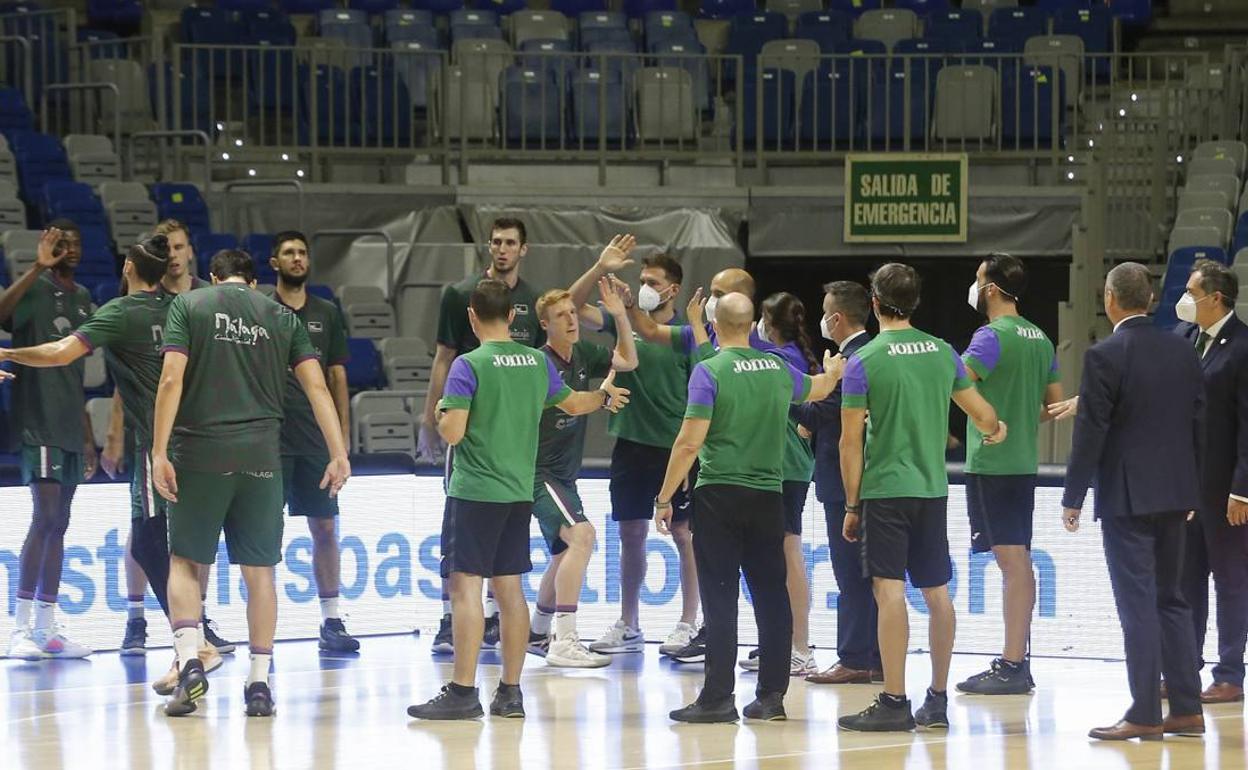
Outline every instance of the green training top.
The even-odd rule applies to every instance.
[[[448,496],[465,500],[502,503],[532,502],[539,429],[543,409],[564,402],[573,392],[562,380],[553,362],[539,351],[513,341],[485,343],[471,352],[460,356],[452,363],[440,409],[469,411],[467,426],[462,440],[452,450]]]
[[[47,368],[14,366],[17,377],[13,382],[12,411],[23,444],[33,446],[50,446],[74,453],[82,453],[86,442],[83,421],[85,402],[83,381],[85,362],[81,359],[68,366]],[[50,271],[45,271],[34,282],[19,302],[3,328],[12,332],[12,347],[17,348],[35,346],[65,338],[91,316],[92,303],[88,290],[73,281],[64,284]]]
[[[467,313],[470,295],[480,281],[488,276],[482,274],[469,277],[445,289],[441,298],[436,339],[436,343],[455,349],[457,357],[475,349],[481,344],[471,328]],[[512,304],[515,314],[510,330],[512,340],[530,347],[540,347],[546,340],[536,312],[536,302],[541,294],[521,278],[511,292]]]
[[[288,308],[303,325],[327,381],[329,366],[345,365],[349,359],[346,326],[338,307],[332,302],[309,293],[302,308],[296,310]],[[327,456],[328,449],[309,401],[292,370],[286,377],[285,411],[281,435],[281,453],[285,456],[313,456],[318,458]],[[274,300],[286,307],[278,295],[274,293]]]
[[[707,437],[699,455],[700,465],[697,487],[713,484],[728,484],[781,493],[783,479],[782,468],[789,404],[804,402],[810,391],[812,379],[776,356],[747,348],[726,348],[695,366],[689,384],[686,418],[710,419]]]
[[[978,329],[963,356],[964,364],[980,378],[976,385],[982,396],[995,408],[999,418],[1008,424],[1007,440],[999,444],[987,445],[982,444],[983,434],[968,421],[966,472],[987,475],[1029,475],[1038,472],[1038,428],[1046,387],[1060,380],[1054,346],[1042,330],[1020,316],[1003,316]]]
[[[945,460],[950,394],[972,386],[961,360],[948,343],[916,329],[884,331],[848,359],[842,381],[842,408],[868,409],[864,467],[860,492],[860,499],[912,498],[940,498],[949,495]]]
[[[183,393],[171,440],[170,457],[179,468],[216,473],[273,471],[280,469],[280,429],[288,369],[317,357],[303,326],[290,310],[242,283],[225,283],[176,296],[170,308],[165,332],[163,352],[181,352],[188,356]]]
[[[588,415],[573,416],[565,414],[557,407],[547,407],[543,412],[540,424],[536,469],[537,478],[548,476],[567,483],[575,482],[583,462]],[[605,377],[610,371],[613,358],[612,349],[582,339],[573,345],[571,360],[564,361],[548,344],[541,348],[558,372],[563,383],[574,391],[588,391],[591,379]],[[604,312],[605,323],[603,331],[615,337],[616,331],[614,320]],[[631,399],[628,408],[632,408]]]
[[[617,373],[615,380],[617,385],[630,391],[628,407],[619,412],[610,414],[608,421],[609,433],[621,439],[649,446],[670,449],[678,435],[685,411],[688,381],[691,367],[690,355],[669,344],[656,344],[647,342],[634,332],[634,342],[637,350],[638,366],[634,371]],[[681,324],[680,318],[673,318],[672,324]]]

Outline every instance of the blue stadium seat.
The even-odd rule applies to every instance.
[[[589,45],[600,40],[631,40],[631,33],[628,28],[627,18],[622,12],[597,11],[579,14],[578,19],[578,39],[581,50],[587,50]]]
[[[34,118],[20,90],[13,88],[0,88],[0,131],[7,135],[11,132],[30,131],[34,129]]]
[[[367,13],[360,10],[332,7],[321,11],[317,15],[317,25],[324,35],[324,27],[342,24],[362,24],[367,25],[369,21]]]
[[[765,43],[787,37],[788,23],[787,19],[783,14],[763,11],[738,15],[731,19],[729,28],[728,39],[724,53],[728,55],[741,55],[747,78],[755,68],[757,57]],[[731,81],[735,75],[730,65],[726,70],[727,79]]]
[[[47,182],[55,180],[72,180],[72,173],[63,147],[56,137],[31,131],[21,131],[8,134],[11,149],[17,169],[21,197],[26,202],[31,213],[37,212],[41,194]],[[38,221],[32,221],[31,225],[40,225]]]
[[[642,18],[653,12],[671,12],[679,10],[677,0],[624,0],[622,11],[631,18]]]
[[[551,10],[559,12],[570,18],[578,18],[581,14],[603,12],[608,11],[608,3],[604,0],[551,0]]]
[[[799,149],[828,149],[847,145],[859,132],[857,110],[862,99],[851,100],[851,93],[854,89],[848,65],[844,60],[823,61],[818,68],[804,76],[799,103],[797,136]]]
[[[778,150],[791,144],[793,137],[793,126],[795,103],[795,75],[792,70],[772,68],[765,68],[746,78],[741,82],[742,114],[741,136],[746,149],[755,149],[761,139],[763,150]],[[761,79],[761,106],[762,128],[759,134],[759,83]]]
[[[296,41],[296,32],[288,17],[280,11],[270,8],[257,9],[238,13],[239,23],[246,29],[247,39],[251,44],[263,40],[273,45],[294,45]]]
[[[1240,214],[1233,232],[1232,248],[1229,253],[1232,257],[1238,254],[1241,249],[1248,248],[1248,211],[1243,211]]]
[[[492,10],[500,16],[504,16],[526,8],[526,0],[477,0],[477,4],[483,7],[487,7]]]
[[[46,182],[41,194],[40,207],[45,222],[58,218],[67,218],[72,220],[82,228],[102,228],[107,231],[108,223],[107,216],[102,205],[89,184],[66,180],[53,179]]]
[[[320,34],[324,38],[341,40],[346,48],[355,50],[372,48],[374,44],[373,32],[365,13],[361,11],[340,9],[333,9],[320,12],[319,17]],[[357,53],[348,54],[348,60],[355,66],[366,66],[372,62],[369,53]]]
[[[600,141],[612,146],[622,145],[631,135],[632,127],[627,114],[624,83],[618,70],[602,72],[595,70],[581,70],[573,75],[569,136],[573,145],[579,147],[582,143],[588,148],[597,148]],[[600,104],[605,105],[605,119],[600,126]]]
[[[188,44],[208,46],[235,46],[246,37],[247,31],[227,10],[217,7],[192,7],[184,8],[181,15],[181,28],[183,39]],[[218,50],[204,51],[185,51],[185,65],[206,69],[209,79],[239,79],[243,76],[241,51],[228,51],[223,48]]]
[[[636,57],[630,56],[636,52],[636,47],[632,42],[614,41],[598,41],[589,46],[587,55],[584,59],[586,67],[604,72],[608,77],[609,82],[618,81],[622,84],[632,83],[633,76],[641,68],[641,64]]]
[[[351,141],[353,146],[393,147],[410,145],[412,133],[412,110],[410,97],[403,79],[397,76],[394,68],[356,67],[349,74],[349,97],[353,106],[363,105],[363,124],[358,120],[351,122]]]
[[[314,77],[313,87],[316,92],[316,105],[315,126],[318,144],[341,146],[346,144],[350,112],[347,100],[348,95],[346,74],[342,68],[325,64],[317,64],[314,75],[310,75],[306,65],[300,65],[300,78]]]
[[[874,81],[872,97],[863,107],[866,114],[867,130],[874,148],[895,150],[904,149],[907,138],[914,146],[920,146],[926,135],[934,97],[934,87],[940,67],[936,61],[911,60],[909,67],[895,61],[882,81]]]
[[[1149,0],[1106,0],[1106,4],[1114,16],[1120,19],[1122,24],[1128,26],[1147,26],[1152,20],[1153,3]]]
[[[113,299],[118,298],[120,286],[118,282],[102,282],[97,284],[92,292],[92,299],[97,306],[103,306]]]
[[[239,248],[238,238],[232,234],[222,233],[203,232],[192,236],[192,244],[196,259],[196,271],[199,276],[205,279],[209,279],[209,267],[213,256],[220,251]]]
[[[306,89],[306,80],[297,81],[297,70],[295,64],[295,52],[282,43],[259,38],[251,43],[256,46],[273,50],[250,50],[246,52],[247,61],[246,74],[249,111],[268,110],[294,110]]]
[[[348,0],[347,5],[349,9],[363,11],[369,14],[382,14],[399,8],[399,0]]]
[[[1057,118],[1057,137],[1060,142],[1065,122],[1065,77],[1059,68],[1055,75],[1053,67],[1025,67],[1014,77],[1003,77],[1001,87],[1002,144],[1004,149],[1030,149],[1051,147],[1054,140],[1054,118]]]
[[[825,11],[813,11],[800,14],[793,37],[812,40],[819,44],[821,51],[825,54],[830,54],[838,44],[848,42],[852,36],[852,23],[848,17],[843,14]]]
[[[580,50],[587,51],[596,43],[608,42],[626,46],[636,52],[637,47],[630,31],[626,28],[604,27],[590,27],[581,30],[579,42]]]
[[[307,292],[312,295],[329,301],[337,303],[337,299],[331,287],[323,284],[309,284],[307,287]]]
[[[503,73],[503,134],[509,144],[526,146],[532,148],[551,146],[558,147],[561,134],[563,107],[562,91],[552,72],[536,68],[510,67]]]
[[[448,14],[464,7],[464,0],[413,0],[412,8],[416,10],[427,10],[435,14]]]
[[[448,21],[451,26],[460,25],[473,25],[486,24],[498,26],[499,20],[497,13],[490,9],[460,8],[449,13]]]
[[[838,55],[847,55],[851,57],[848,63],[849,69],[859,84],[859,89],[865,89],[870,79],[882,81],[886,70],[888,49],[884,42],[873,40],[852,39],[846,42],[836,45],[831,52]]]
[[[489,10],[472,10],[462,9],[450,13],[451,41],[466,39],[503,39],[502,29],[499,25],[497,14]]]
[[[566,91],[570,84],[572,71],[576,69],[575,57],[571,56],[572,46],[568,41],[555,39],[546,40],[531,39],[523,42],[520,47],[519,63],[521,67],[541,70],[552,75],[561,88]]]
[[[1225,251],[1219,247],[1185,247],[1177,249],[1170,253],[1162,284],[1163,293],[1172,288],[1182,289],[1186,284],[1192,267],[1197,260],[1208,259],[1227,264],[1228,260]]]
[[[439,43],[438,31],[434,26],[434,17],[431,11],[406,9],[386,12],[383,24],[383,30],[385,41],[390,44],[412,41],[419,42],[431,47],[436,47]]]
[[[285,12],[289,14],[316,14],[323,10],[330,9],[336,6],[336,0],[279,0],[278,5]]]
[[[979,11],[960,9],[934,13],[924,20],[924,37],[944,40],[960,44],[982,37],[983,29],[983,18]]]
[[[881,0],[828,0],[827,7],[828,10],[856,16],[868,10],[880,9],[883,5]]]
[[[30,78],[33,92],[30,96],[34,104],[41,97],[44,83],[68,82],[69,78],[68,47],[60,27],[61,17],[51,14],[40,14],[40,5],[33,3],[10,3],[4,13],[0,34],[10,37],[20,37],[27,41],[32,56]],[[23,82],[21,74],[25,65],[23,50],[16,45],[4,45],[6,83],[13,84]]]
[[[168,125],[175,125],[175,110],[178,110],[181,129],[200,129],[213,136],[214,131],[210,111],[212,88],[207,73],[201,69],[182,68],[177,74],[180,98],[180,109],[176,104],[174,83],[175,77],[173,64],[166,61],[164,69],[166,120]],[[153,114],[157,113],[158,101],[157,97],[158,79],[156,75],[156,64],[151,64],[147,70],[149,97],[152,106]]]
[[[712,82],[706,59],[695,55],[703,55],[707,52],[701,42],[670,42],[661,44],[651,51],[656,55],[656,66],[682,68],[690,73],[695,107],[702,112],[710,110],[712,103]]]
[[[903,9],[908,9],[913,11],[920,16],[940,12],[948,11],[951,7],[949,0],[894,0],[893,7]]]
[[[143,4],[138,0],[87,0],[87,22],[92,26],[118,31],[131,32],[137,29],[141,25],[144,9]]]
[[[754,0],[700,0],[698,14],[701,18],[720,19],[729,19],[741,15],[753,13],[756,9]]]
[[[1000,41],[1009,41],[1017,44],[1020,51],[1022,46],[1029,37],[1046,35],[1048,18],[1045,12],[1033,7],[1008,7],[994,9],[989,17],[988,37]]]
[[[440,72],[442,57],[437,45],[414,41],[398,42],[393,45],[395,68],[406,88],[413,107],[422,111],[428,109],[430,85]]]
[[[77,32],[77,41],[87,49],[90,59],[111,58],[126,58],[125,47],[116,42],[120,37],[114,32],[100,29],[80,28]]]
[[[156,204],[159,219],[173,218],[186,225],[194,236],[201,233],[208,233],[212,231],[208,207],[197,187],[193,184],[175,183],[156,183],[151,186],[151,198]]]
[[[1111,61],[1108,55],[1113,49],[1113,17],[1105,7],[1093,7],[1091,8],[1073,8],[1061,11],[1053,18],[1053,35],[1076,35],[1083,41],[1085,53],[1097,56],[1093,60],[1093,71],[1098,79],[1103,80],[1109,78]]]
[[[1177,302],[1184,292],[1183,285],[1175,286],[1167,286],[1163,284],[1163,288],[1160,300],[1154,311],[1153,320],[1154,325],[1167,330],[1176,328],[1178,322],[1176,307]],[[1184,270],[1183,281],[1186,281],[1188,272]]]
[[[691,18],[685,13],[678,11],[652,11],[645,16],[643,27],[645,42],[647,49],[653,51],[657,46],[667,42],[687,42],[697,41],[697,35]]]
[[[216,8],[234,12],[241,11],[252,11],[270,8],[273,4],[268,0],[216,0],[214,4]]]
[[[370,389],[380,388],[383,384],[383,375],[381,359],[377,349],[372,340],[352,337],[347,340],[349,360],[346,365],[348,386],[353,390]]]
[[[276,273],[270,264],[274,245],[274,238],[272,234],[263,234],[253,233],[246,236],[241,240],[240,247],[251,256],[255,267],[256,282],[264,284],[276,283]]]

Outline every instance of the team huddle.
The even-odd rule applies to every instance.
[[[476,666],[481,647],[500,647],[503,665],[490,714],[524,717],[520,678],[526,654],[541,655],[549,666],[591,668],[645,648],[639,608],[649,530],[672,537],[680,557],[681,617],[659,649],[677,663],[704,662],[705,683],[696,701],[670,714],[686,722],[734,721],[738,591],[742,575],[751,593],[760,644],[739,665],[757,672],[756,699],[743,709],[746,719],[778,720],[791,676],[828,684],[883,683],[883,691],[867,710],[840,718],[843,729],[873,731],[947,727],[947,685],[954,638],[945,459],[950,401],[967,413],[968,491],[974,550],[993,552],[1006,579],[1004,654],[957,689],[982,694],[1026,693],[1034,687],[1026,650],[1035,593],[1030,554],[1039,422],[1064,410],[1053,344],[1016,309],[1028,281],[1021,261],[999,253],[981,262],[967,300],[988,319],[963,354],[909,324],[921,297],[918,274],[904,264],[885,264],[863,285],[843,280],[826,285],[818,328],[840,354],[815,355],[803,302],[784,291],[755,304],[754,278],[740,268],[724,269],[680,307],[682,265],[662,253],[642,260],[639,286],[624,282],[636,240],[617,235],[572,286],[539,293],[519,276],[529,246],[523,221],[499,218],[490,230],[490,267],[443,292],[431,381],[418,439],[422,455],[447,457],[441,545],[444,613],[432,651],[454,654],[454,675],[434,698],[407,711],[420,720],[482,717]],[[19,365],[12,385],[22,430],[23,480],[31,487],[35,511],[22,555],[17,617],[8,656],[29,659],[86,656],[52,618],[75,484],[94,474],[97,460],[82,396],[82,358],[101,347],[117,391],[103,466],[116,473],[121,444],[132,443],[132,553],[173,629],[175,662],[156,687],[171,717],[194,712],[225,649],[203,614],[203,581],[221,540],[247,583],[250,667],[243,698],[250,717],[274,713],[269,677],[277,611],[273,567],[281,558],[283,508],[308,520],[322,611],[321,649],[357,651],[338,611],[337,492],[350,476],[345,324],[335,304],[308,293],[308,239],[296,231],[277,235],[271,260],[279,281],[272,299],[255,289],[254,256],[232,249],[211,260],[212,285],[195,285],[185,227],[170,222],[126,252],[122,295],[95,311],[73,276],[80,246],[73,224],[61,221],[44,233],[35,267],[0,296],[0,317],[14,332],[14,347],[0,356]],[[577,604],[597,535],[577,493],[589,413],[606,409],[614,442],[610,473],[611,515],[619,522],[621,615],[589,645],[579,638]],[[809,588],[802,546],[802,515],[811,482],[825,509],[838,590],[838,663],[820,672],[809,641]],[[927,602],[933,679],[917,711],[906,698],[907,576]],[[530,616],[520,577],[532,569],[528,533],[535,518],[552,554]],[[142,590],[132,584],[127,643],[142,630]],[[610,336],[611,348],[581,338],[585,327]],[[873,313],[881,329],[872,339],[865,328]]]

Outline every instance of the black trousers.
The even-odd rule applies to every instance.
[[[860,543],[846,541],[842,534],[845,513],[843,500],[824,504],[829,541],[831,563],[838,587],[837,620],[837,653],[840,664],[855,670],[878,670],[882,668],[878,643],[878,610],[873,593],[872,579],[864,575]]]
[[[1143,725],[1160,725],[1162,721],[1160,684],[1163,674],[1167,685],[1171,714],[1177,716],[1201,713],[1200,684],[1191,611],[1181,589],[1182,562],[1185,550],[1185,512],[1141,516],[1115,516],[1101,518],[1103,541],[1113,592],[1124,637],[1126,661],[1132,704],[1125,716],[1126,721]]]
[[[700,698],[705,701],[729,697],[735,692],[739,585],[742,572],[751,595],[759,637],[759,667],[757,693],[786,693],[789,683],[792,640],[792,614],[786,586],[786,564],[783,550],[784,514],[782,493],[762,491],[741,486],[716,484],[696,488],[693,517],[694,549],[707,638],[704,685]]]
[[[131,542],[131,551],[136,561],[144,571],[153,592],[166,616],[169,616],[167,590],[170,568],[170,557],[168,545],[167,516],[163,513],[153,516],[146,516],[132,519]]]
[[[1248,635],[1248,526],[1232,527],[1226,519],[1224,506],[1222,510],[1202,511],[1186,527],[1186,548],[1183,571],[1183,592],[1192,610],[1198,660],[1202,668],[1208,616],[1208,577],[1213,576],[1217,613],[1218,661],[1212,669],[1213,681],[1242,687],[1245,679],[1245,642]]]

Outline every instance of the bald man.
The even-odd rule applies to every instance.
[[[771,721],[785,719],[783,699],[789,683],[789,657],[792,640],[792,618],[786,583],[782,462],[789,405],[825,399],[840,379],[844,359],[825,355],[825,373],[813,377],[796,370],[783,359],[752,348],[750,341],[754,318],[754,303],[741,292],[719,295],[711,327],[720,351],[696,365],[690,378],[687,409],[653,511],[658,532],[668,534],[673,514],[672,498],[688,476],[696,456],[701,464],[694,494],[694,549],[702,598],[707,644],[703,690],[692,704],[670,713],[673,720],[702,723],[736,721],[734,676],[739,582],[743,573],[750,590],[759,634],[759,671],[755,700],[744,709],[745,718]]]

